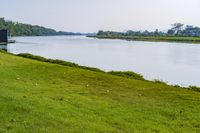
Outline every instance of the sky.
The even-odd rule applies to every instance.
[[[125,31],[128,30],[153,30],[157,29],[164,30],[170,28],[170,25],[176,22],[198,26],[200,27],[200,0],[0,0],[0,17],[4,17],[5,19],[25,23],[44,26],[58,30],[66,31],[81,32],[96,32],[99,30]]]

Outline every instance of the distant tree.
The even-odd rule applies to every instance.
[[[4,29],[5,27],[5,19],[4,18],[0,18],[0,29]]]
[[[167,32],[168,35],[175,35],[175,33],[176,31],[172,29],[169,29]]]
[[[125,35],[130,36],[136,35],[135,34],[135,32],[131,30],[127,30],[129,31],[126,31]]]
[[[199,27],[195,27],[191,25],[187,25],[184,31],[184,35],[187,36],[200,36],[200,28]]]
[[[154,32],[154,35],[157,36],[159,35],[159,30],[157,28]]]
[[[104,31],[100,30],[101,31],[98,31],[97,35],[104,35],[105,34]]]
[[[181,23],[176,23],[172,24],[173,28],[171,29],[177,30],[181,30],[181,28],[185,25]]]
[[[180,35],[183,27],[185,25],[181,23],[175,23],[171,25],[174,26],[170,29],[173,30],[175,31],[175,34]]]
[[[156,30],[152,32],[147,30],[143,31],[137,31],[129,30],[125,32],[120,32],[108,31],[104,31],[100,30],[97,34],[97,35],[101,35],[115,38],[123,36],[167,36],[165,35],[172,36],[191,36],[200,37],[200,29],[199,27],[195,27],[190,25],[186,25],[184,28],[184,24],[178,23],[172,24],[173,27],[166,32],[168,33],[164,32],[158,30],[160,29],[156,29]]]
[[[69,32],[58,32],[52,29],[43,27],[42,26],[34,25],[24,24],[20,23],[7,20],[3,19],[5,18],[0,18],[0,29],[8,29],[10,34],[13,36],[38,36],[55,35],[72,35],[70,34],[74,35],[73,33]]]

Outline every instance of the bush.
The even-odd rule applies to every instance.
[[[39,61],[46,62],[54,64],[57,64],[65,66],[80,68],[93,71],[99,72],[103,72],[103,71],[97,68],[96,68],[81,66],[77,64],[61,60],[55,59],[57,60],[51,59],[47,59],[43,57],[39,56],[37,56],[27,53],[22,53],[17,55],[17,56],[23,57]]]
[[[156,79],[153,81],[156,83],[167,85],[167,83],[163,81]]]
[[[189,88],[188,89],[200,92],[200,87],[194,86],[189,86]]]
[[[173,87],[178,88],[184,88],[179,85],[172,85]]]
[[[135,73],[131,71],[124,71],[126,72],[118,71],[110,71],[112,72],[107,72],[110,74],[123,77],[134,79],[141,80],[145,80],[143,76],[139,74]]]

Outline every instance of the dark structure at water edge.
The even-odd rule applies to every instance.
[[[8,43],[8,30],[4,29],[0,29],[0,43]]]
[[[8,30],[6,29],[0,29],[0,45],[5,45],[9,43],[15,43],[16,41],[12,39],[11,38],[11,37]]]

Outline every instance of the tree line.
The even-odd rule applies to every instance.
[[[60,31],[57,32],[57,31],[53,29],[47,28],[41,26],[35,25],[26,24],[15,22],[8,20],[3,19],[5,18],[0,18],[0,29],[8,29],[10,35],[15,36],[42,36],[59,35],[81,35],[81,33],[66,32]]]
[[[186,25],[179,23],[174,23],[176,24],[172,24],[172,28],[168,29],[167,32],[159,31],[157,28],[156,30],[152,32],[147,30],[143,31],[137,31],[129,30],[125,32],[120,32],[108,31],[104,31],[100,30],[97,34],[99,36],[175,36],[182,37],[180,36],[185,37],[200,37],[200,28],[196,26],[190,25]]]

